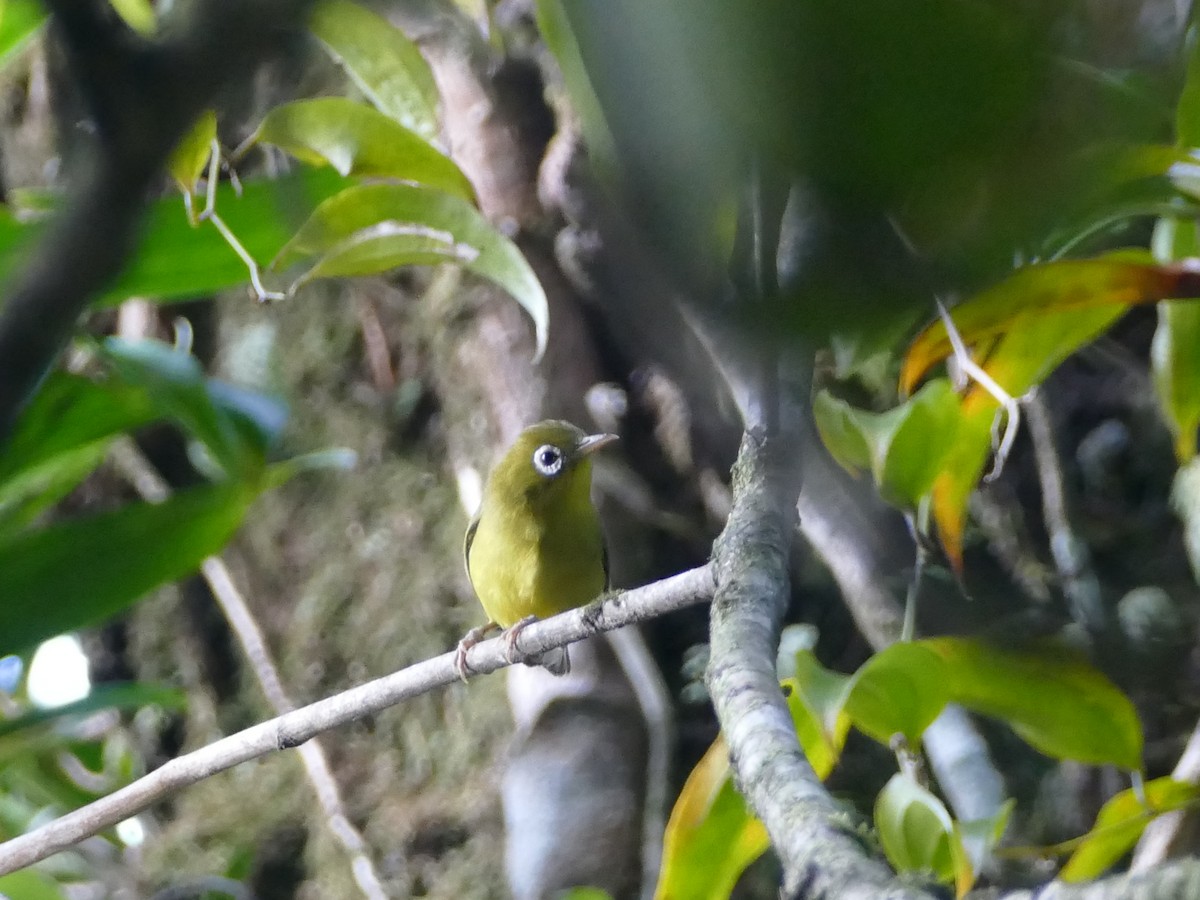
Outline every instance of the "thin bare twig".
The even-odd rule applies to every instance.
[[[648,741],[646,764],[646,783],[643,820],[641,895],[646,900],[654,896],[662,863],[663,841],[672,800],[671,761],[675,738],[675,724],[670,692],[643,637],[637,629],[621,629],[608,634],[609,643],[627,677],[646,725]]]
[[[1020,406],[1017,400],[993,378],[984,368],[974,361],[945,305],[938,299],[937,308],[953,350],[953,358],[963,376],[972,379],[1001,405],[993,424],[994,459],[992,468],[984,477],[984,481],[992,481],[999,477],[1015,442],[1020,422]],[[1001,416],[1005,422],[1002,437],[998,432]]]
[[[1043,513],[1051,551],[1072,618],[1094,636],[1102,632],[1106,623],[1099,582],[1092,568],[1087,546],[1077,535],[1072,527],[1067,507],[1065,487],[1049,414],[1045,403],[1037,393],[1024,400],[1024,405],[1042,493]]]
[[[221,557],[209,557],[201,564],[201,572],[244,652],[270,706],[277,715],[296,709],[287,693],[256,621]],[[326,823],[335,839],[348,852],[354,877],[367,900],[387,900],[387,895],[368,853],[366,843],[347,815],[340,790],[320,741],[315,739],[298,748],[304,766],[326,818]],[[131,440],[126,439],[115,443],[109,457],[144,499],[153,503],[162,503],[170,496],[170,487]]]
[[[1179,852],[1178,843],[1187,821],[1195,818],[1195,811],[1188,809],[1181,809],[1157,817],[1147,826],[1135,850],[1130,867],[1130,872],[1146,872]],[[1198,724],[1190,737],[1180,758],[1171,774],[1175,780],[1195,784],[1200,782],[1200,724]]]
[[[12,872],[59,852],[136,814],[181,789],[238,764],[278,750],[298,747],[318,734],[378,712],[437,687],[459,682],[454,652],[449,652],[261,723],[168,762],[155,771],[112,794],[65,815],[33,831],[0,844],[0,875]],[[531,624],[521,632],[517,651],[532,655],[709,600],[714,586],[711,567],[705,565],[636,589],[613,593],[598,603]],[[482,675],[506,667],[508,647],[503,637],[481,642],[468,652],[469,669]]]

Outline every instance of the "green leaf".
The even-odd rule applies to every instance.
[[[959,399],[946,379],[937,379],[928,383],[914,396],[899,406],[881,413],[859,410],[823,391],[819,393],[814,403],[814,414],[821,437],[836,459],[849,470],[869,465],[884,498],[900,508],[914,509],[931,490],[935,479],[942,470],[943,459],[954,444],[961,412]]]
[[[1091,880],[1104,873],[1133,847],[1148,824],[1157,816],[1193,804],[1200,795],[1200,786],[1177,781],[1167,776],[1149,782],[1144,786],[1145,806],[1133,789],[1125,789],[1108,800],[1101,809],[1093,826],[1083,838],[1060,873],[1058,878],[1067,882],[1079,882]]]
[[[1154,384],[1168,424],[1175,438],[1177,460],[1182,464],[1196,455],[1197,430],[1200,426],[1200,303],[1161,302],[1158,306],[1158,324],[1151,347],[1151,361]],[[1200,256],[1200,239],[1195,222],[1161,218],[1156,227],[1152,243],[1156,258],[1164,262]]]
[[[478,251],[473,247],[455,242],[452,234],[431,229],[426,226],[386,220],[362,229],[334,244],[292,287],[293,292],[313,279],[371,274],[406,265],[450,263],[469,264],[477,257]]]
[[[894,734],[903,734],[910,747],[916,748],[925,729],[941,712],[949,700],[946,667],[937,653],[920,643],[908,642],[894,644],[874,655],[855,673],[845,708],[857,728],[887,746]]]
[[[936,638],[918,642],[943,658],[950,700],[968,708],[1004,720],[1033,747],[1051,756],[1096,764],[1112,764],[1131,770],[1140,770],[1143,739],[1140,723],[1131,701],[1099,671],[1065,647],[1048,643],[1033,649],[1000,648],[977,640],[958,638]]]
[[[850,725],[850,718],[844,707],[852,686],[851,677],[824,668],[811,650],[803,649],[795,653],[794,660],[795,676],[783,681],[789,707],[801,745],[818,778],[824,780],[830,773],[840,757]]]
[[[197,181],[204,173],[210,158],[213,144],[217,134],[217,122],[214,110],[205,110],[174,150],[168,162],[168,171],[183,192],[189,196],[194,194]]]
[[[0,19],[0,69],[9,65],[20,55],[36,36],[49,17],[44,5],[36,0],[5,0]]]
[[[34,869],[25,869],[0,877],[0,897],[6,897],[10,900],[66,900],[66,896],[55,881],[48,876]]]
[[[1061,361],[1108,328],[1131,305],[1200,291],[1200,274],[1180,265],[1160,266],[1152,264],[1144,252],[1123,252],[1092,260],[1057,262],[1024,267],[1004,281],[953,309],[953,321],[975,360],[1011,397],[1020,397],[1049,374]],[[999,402],[978,384],[972,382],[961,402],[961,417],[933,485],[932,510],[944,548],[954,564],[960,568],[967,501],[982,472],[991,444],[991,429]],[[928,327],[911,345],[901,367],[901,390],[910,390],[930,367],[952,351],[945,325],[940,319]]]
[[[63,498],[103,461],[113,436],[151,421],[158,415],[145,391],[114,381],[98,382],[57,371],[51,374],[21,416],[9,441],[0,447],[0,540],[33,522],[37,516]]]
[[[1189,47],[1186,76],[1177,106],[1175,124],[1177,141],[1181,147],[1194,147],[1200,145],[1200,43],[1193,32],[1189,37]]]
[[[417,134],[371,107],[341,97],[326,97],[283,104],[271,110],[247,143],[265,142],[277,146],[305,162],[316,165],[327,163],[344,176],[384,176],[406,180],[470,199],[474,196],[473,188],[456,164]]]
[[[125,608],[155,586],[193,573],[204,558],[219,551],[234,533],[258,492],[254,486],[235,483],[194,488],[177,494],[162,504],[132,504],[111,512],[57,524],[0,543],[0,655],[21,650],[54,635],[100,622]]]
[[[104,352],[125,382],[146,389],[159,414],[172,419],[203,444],[226,474],[235,477],[248,477],[261,471],[270,435],[253,428],[241,428],[234,414],[215,401],[199,361],[194,357],[157,340],[126,341],[118,338],[108,338],[103,345]]]
[[[896,773],[877,797],[874,816],[880,839],[889,862],[900,872],[928,873],[941,882],[947,883],[971,877],[968,864],[950,815],[939,799],[907,775]]]
[[[115,381],[95,381],[73,374],[55,372],[50,374],[19,419],[9,440],[0,446],[0,484],[53,458],[147,423],[156,417],[157,411],[143,389]]]
[[[583,61],[580,48],[561,0],[536,0],[536,19],[539,32],[558,64],[571,101],[571,108],[578,114],[590,161],[610,180],[616,177],[618,168],[616,147],[603,110]]]
[[[153,35],[157,27],[157,21],[153,6],[149,0],[108,0],[113,8],[127,25],[139,34],[145,36]]]
[[[162,301],[191,299],[248,283],[247,267],[209,222],[193,228],[181,210],[178,196],[164,198],[151,204],[142,230],[144,237],[134,257],[112,287],[100,299],[100,305],[115,305],[130,297],[144,297]],[[319,203],[350,183],[329,169],[308,170],[275,181],[263,180],[243,183],[240,197],[227,182],[217,188],[216,206],[222,218],[255,260],[264,261],[272,258]],[[5,254],[0,265],[1,278],[15,261]],[[8,248],[0,230],[0,254]]]
[[[1050,314],[1097,315],[1099,321],[1112,321],[1104,315],[1116,316],[1128,306],[1171,298],[1200,296],[1200,273],[1182,265],[1156,265],[1142,259],[1141,254],[1117,253],[1090,260],[1068,260],[1031,265],[1017,270],[1002,282],[956,306],[952,312],[953,321],[966,346],[1001,338],[1007,341],[1016,336],[1033,332],[1032,348],[1045,348],[1044,356],[1061,347],[1038,334]],[[926,371],[953,351],[944,322],[939,317],[911,343],[903,362],[900,383],[903,391],[910,391]],[[997,379],[1010,393],[1019,396],[1028,385],[1011,385]],[[999,350],[998,346],[983,363],[992,376],[991,359]],[[1034,357],[1030,371],[1039,371],[1042,354]],[[1067,352],[1079,346],[1076,342]]]
[[[860,417],[879,415],[856,409],[845,401],[835,397],[827,390],[821,389],[814,398],[813,411],[818,431],[823,443],[837,462],[851,473],[857,475],[860,471],[872,468],[873,453]]]
[[[475,208],[461,198],[422,187],[392,184],[372,184],[348,188],[321,204],[309,219],[279,253],[274,265],[280,265],[302,256],[323,256],[330,253],[359,232],[376,227],[382,222],[408,223],[451,235],[456,244],[472,248],[478,253],[472,261],[464,264],[468,270],[492,281],[507,290],[532,317],[535,328],[538,359],[545,347],[548,325],[548,308],[546,296],[534,272],[515,245],[494,229]],[[380,272],[390,267],[388,259],[380,259]]]
[[[971,871],[975,873],[981,871],[992,852],[1002,839],[1012,812],[1016,804],[1014,798],[1004,802],[993,816],[968,822],[956,822],[955,825],[959,840],[970,866]]]
[[[769,842],[765,827],[750,812],[744,800],[733,787],[727,748],[719,737],[689,776],[671,813],[664,836],[663,861],[654,900],[727,900],[742,871],[768,848]]]
[[[381,112],[428,140],[435,140],[438,132],[437,111],[438,95],[431,69],[415,45],[400,31],[383,18],[348,0],[323,0],[314,7],[310,20],[310,27],[359,88]]]
[[[64,498],[105,460],[110,441],[100,440],[57,455],[40,464],[24,470],[18,475],[0,483],[0,541],[35,522],[39,514],[50,508]]]
[[[839,759],[849,729],[850,719],[843,709],[850,685],[849,677],[823,669],[810,651],[801,651],[798,655],[797,675],[782,682],[799,741],[811,766],[819,779],[826,779]]]
[[[5,736],[72,717],[90,714],[99,710],[112,708],[128,710],[154,705],[170,710],[180,710],[186,707],[187,699],[186,693],[172,686],[137,682],[100,684],[93,687],[87,697],[77,701],[49,709],[33,709],[11,718],[0,720],[0,737]]]

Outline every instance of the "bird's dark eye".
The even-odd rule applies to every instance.
[[[533,452],[533,466],[542,476],[551,477],[558,474],[562,468],[563,462],[563,453],[558,447],[546,444],[539,447]]]

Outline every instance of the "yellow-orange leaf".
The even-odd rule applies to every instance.
[[[1009,278],[956,307],[952,313],[955,325],[967,346],[1024,328],[1040,328],[1040,319],[1047,314],[1093,310],[1102,307],[1124,307],[1167,299],[1200,297],[1200,265],[1193,259],[1170,265],[1156,265],[1124,253],[1090,260],[1068,260],[1028,266],[1015,272]],[[944,323],[939,319],[928,326],[912,343],[903,362],[900,379],[901,390],[908,394],[930,368],[951,355],[952,348]]]

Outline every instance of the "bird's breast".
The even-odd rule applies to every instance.
[[[554,517],[510,516],[490,519],[486,513],[482,516],[471,548],[470,571],[475,590],[490,619],[503,627],[508,627],[530,614],[542,618],[588,603],[602,592],[605,586],[601,529],[593,510],[590,516],[573,516],[570,522],[556,521]]]

